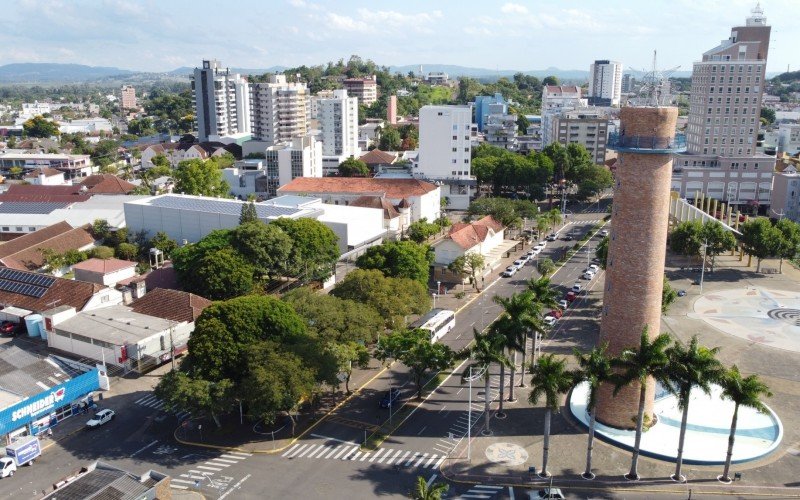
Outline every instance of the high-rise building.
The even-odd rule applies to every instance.
[[[472,122],[472,108],[468,105],[427,105],[419,109],[419,153],[414,175],[420,178],[435,181],[442,185],[442,197],[447,199],[448,208],[465,209],[469,206],[471,194],[476,182],[471,173],[471,142],[475,131]]]
[[[694,198],[697,192],[732,205],[752,204],[769,205],[775,158],[756,152],[771,28],[760,7],[756,7],[744,25],[732,28],[730,37],[703,54],[702,60],[694,63],[686,137],[687,141],[687,153],[676,155],[672,187],[686,198]]]
[[[590,70],[588,94],[589,105],[608,106],[619,106],[621,97],[622,75],[622,65],[620,62],[607,60],[596,60],[591,65]]]
[[[387,120],[389,124],[393,125],[397,123],[397,96],[392,94],[389,98],[387,108]]]
[[[204,60],[201,68],[195,68],[192,81],[192,89],[194,94],[198,132],[198,138],[201,142],[217,140],[221,137],[228,135],[246,133],[250,132],[250,118],[249,87],[246,79],[237,74],[232,74],[228,68],[223,68],[218,60]]]
[[[490,105],[500,104],[504,108],[499,112],[506,115],[508,111],[508,104],[501,93],[496,93],[492,96],[476,96],[474,102],[475,124],[476,122],[478,132],[485,132],[485,125],[490,111],[489,109]],[[495,107],[495,113],[498,108]]]
[[[121,91],[121,108],[124,110],[134,110],[138,108],[137,103],[136,92],[134,87],[129,85],[123,85]]]
[[[517,115],[508,114],[508,107],[506,103],[493,103],[483,107],[488,112],[484,117],[484,129],[486,141],[491,145],[514,151],[518,150],[517,132],[518,128],[517,121]]]
[[[553,137],[554,141],[566,146],[571,143],[575,143],[583,145],[592,157],[594,164],[603,164],[606,157],[606,145],[608,134],[609,118],[605,111],[593,108],[581,108],[576,110],[564,111],[553,119],[553,128],[548,137]]]
[[[342,161],[348,157],[358,155],[360,151],[358,144],[359,135],[358,122],[358,98],[348,96],[347,90],[338,89],[333,91],[333,97],[319,100],[319,118],[322,134],[322,154],[326,156],[337,156],[342,157]]]
[[[303,137],[309,133],[310,96],[306,84],[301,82],[288,82],[285,75],[281,74],[270,75],[268,83],[255,83],[251,85],[252,143],[258,143],[260,149],[277,144],[289,141],[296,137]]]
[[[369,106],[377,101],[377,82],[375,74],[364,78],[350,78],[343,80],[343,84],[349,95],[359,98],[359,104]]]
[[[635,78],[629,73],[627,73],[622,76],[621,91],[623,93],[630,93],[634,91],[634,87],[636,82]]]

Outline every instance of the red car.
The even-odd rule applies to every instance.
[[[0,323],[0,333],[7,335],[14,335],[17,328],[17,324],[7,320]]]
[[[558,309],[553,309],[555,310],[550,311],[549,315],[550,315],[557,319],[561,319],[563,315],[563,314],[562,310]]]
[[[566,294],[565,299],[569,302],[573,302],[575,299],[576,301],[577,296],[575,292],[574,292],[571,291]]]

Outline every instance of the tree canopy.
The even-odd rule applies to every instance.
[[[425,285],[428,283],[430,267],[433,262],[433,251],[428,245],[420,244],[410,241],[392,241],[368,248],[366,252],[357,259],[356,264],[360,269],[378,269],[386,276],[412,279],[420,282]]]
[[[293,276],[299,277],[302,282],[326,280],[334,271],[334,266],[340,255],[338,243],[338,236],[328,227],[315,219],[307,218],[292,219],[283,217],[269,223],[283,230],[292,240],[292,247],[287,264],[289,273]]]
[[[378,359],[384,360],[391,358],[398,360],[410,369],[415,381],[418,400],[422,397],[423,378],[426,373],[440,371],[450,367],[455,359],[455,353],[446,345],[439,343],[431,343],[430,332],[422,329],[412,329],[399,331],[381,338],[375,354]]]
[[[350,157],[339,164],[338,169],[339,175],[343,177],[365,177],[369,175],[370,171],[366,163],[356,158]]]
[[[229,197],[230,188],[226,181],[222,178],[222,172],[216,162],[212,160],[191,159],[180,162],[173,175],[175,183],[175,192],[186,194],[213,197]]]
[[[40,115],[36,115],[23,123],[23,130],[25,135],[29,137],[42,138],[47,138],[59,135],[60,134],[58,122],[48,120]]]

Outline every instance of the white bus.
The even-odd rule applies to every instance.
[[[433,309],[411,324],[410,328],[414,329],[418,328],[428,330],[431,335],[431,342],[434,343],[454,328],[455,324],[455,312],[451,310],[441,309]]]

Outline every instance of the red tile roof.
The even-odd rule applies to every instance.
[[[55,282],[42,296],[38,298],[12,292],[0,290],[0,303],[9,305],[37,312],[42,312],[57,306],[67,305],[74,307],[79,311],[83,309],[91,298],[98,292],[106,287],[96,284],[82,281],[59,278],[55,278]]]
[[[39,269],[45,265],[42,249],[50,249],[62,254],[68,250],[78,250],[94,243],[94,238],[91,233],[88,225],[82,227],[74,228],[66,222],[61,222],[34,232],[26,234],[8,242],[0,244],[0,264],[12,268],[22,270],[34,270]]]
[[[551,94],[575,93],[579,92],[579,88],[573,85],[571,86],[557,86],[549,85],[545,87],[545,92]]]
[[[361,196],[349,204],[352,206],[382,209],[384,213],[384,219],[393,219],[399,216],[400,214],[394,206],[384,197],[372,196]]]
[[[86,177],[80,184],[80,186],[86,186],[88,194],[127,194],[136,189],[135,185],[116,176],[111,174],[97,174]]]
[[[484,241],[491,232],[497,233],[504,227],[490,216],[486,216],[478,221],[470,223],[458,223],[451,226],[448,237],[465,250],[473,247]]]
[[[398,157],[398,153],[390,153],[382,151],[378,149],[374,149],[359,157],[359,159],[368,165],[380,165],[391,164],[395,162]]]
[[[162,318],[178,322],[194,322],[203,310],[210,305],[212,301],[190,293],[181,291],[158,288],[147,293],[142,297],[131,303],[131,307],[134,312]]]
[[[72,266],[73,270],[79,270],[104,274],[106,274],[137,266],[136,262],[112,258],[108,259],[92,258]]]
[[[319,178],[310,177],[298,177],[278,189],[278,194],[327,193],[358,194],[367,195],[381,195],[392,199],[420,196],[435,190],[438,187],[431,183],[416,179],[394,179],[326,177]]]
[[[0,202],[6,201],[21,202],[41,202],[70,203],[87,201],[91,196],[87,194],[81,194],[80,187],[70,186],[23,185],[17,184],[11,184],[5,193],[0,194]]]

